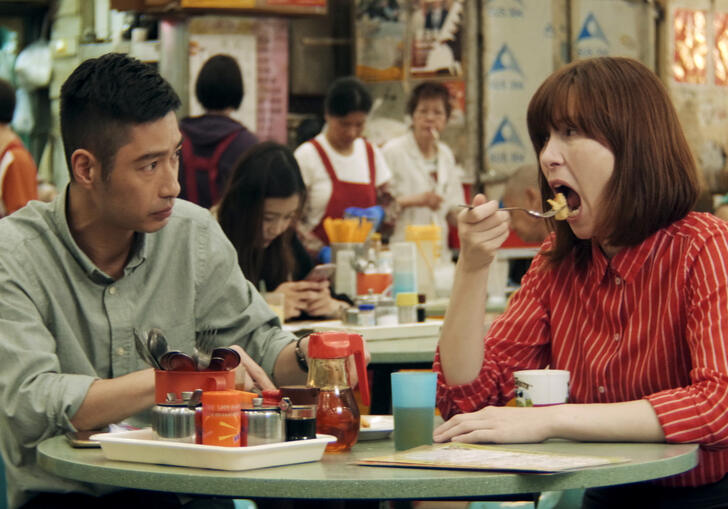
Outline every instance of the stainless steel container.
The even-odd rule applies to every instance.
[[[270,443],[275,443],[284,441],[284,421],[283,421],[280,408],[275,406],[263,406],[261,397],[253,399],[253,408],[243,408],[243,415],[244,425],[247,429],[247,445],[251,446]]]
[[[152,428],[160,439],[165,440],[194,443],[195,439],[195,410],[188,407],[186,403],[182,402],[168,402],[170,403],[159,404],[152,408]]]

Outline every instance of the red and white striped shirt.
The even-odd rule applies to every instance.
[[[657,232],[640,245],[622,250],[610,260],[595,246],[592,250],[592,260],[582,273],[567,259],[555,269],[545,268],[545,259],[538,254],[505,313],[492,324],[485,339],[486,353],[479,376],[467,385],[447,386],[442,375],[438,351],[433,368],[439,373],[437,403],[445,418],[461,412],[471,412],[489,405],[503,405],[514,396],[512,371],[549,367],[571,371],[570,403],[604,403],[646,399],[652,404],[669,443],[701,443],[699,464],[695,469],[661,482],[671,486],[696,486],[720,480],[728,471],[728,223],[708,214],[693,213]],[[553,240],[548,239],[542,248],[548,248]]]

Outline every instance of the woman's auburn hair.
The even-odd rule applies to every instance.
[[[638,245],[659,230],[686,216],[694,206],[699,193],[699,182],[695,162],[676,113],[664,86],[652,71],[636,60],[618,57],[602,57],[573,62],[554,73],[543,82],[530,101],[527,114],[528,131],[538,159],[549,138],[550,130],[571,127],[604,145],[615,155],[614,171],[603,191],[602,208],[597,219],[594,236],[609,245],[626,247]],[[554,264],[558,264],[573,252],[578,265],[583,268],[591,257],[591,239],[578,239],[565,221],[551,221],[551,228],[556,231],[556,240],[546,256]],[[539,180],[543,203],[555,194],[541,171]]]

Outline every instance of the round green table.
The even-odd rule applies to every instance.
[[[532,474],[360,466],[351,463],[357,459],[393,453],[393,439],[359,442],[349,453],[325,454],[322,461],[239,472],[210,470],[107,460],[100,449],[73,449],[62,435],[43,441],[37,449],[38,464],[44,469],[63,478],[115,486],[182,493],[250,498],[264,497],[318,499],[407,499],[411,500],[473,498],[497,495],[509,495],[620,484],[659,478],[687,471],[696,465],[698,446],[693,444],[589,443],[550,441],[545,443],[509,445],[503,447],[571,454],[628,457],[630,462],[556,474]]]

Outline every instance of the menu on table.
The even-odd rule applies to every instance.
[[[476,470],[483,470],[550,473],[613,464],[628,462],[629,458],[578,455],[520,450],[516,448],[504,448],[500,446],[457,443],[445,443],[419,447],[387,455],[363,459],[355,462],[360,465]]]

